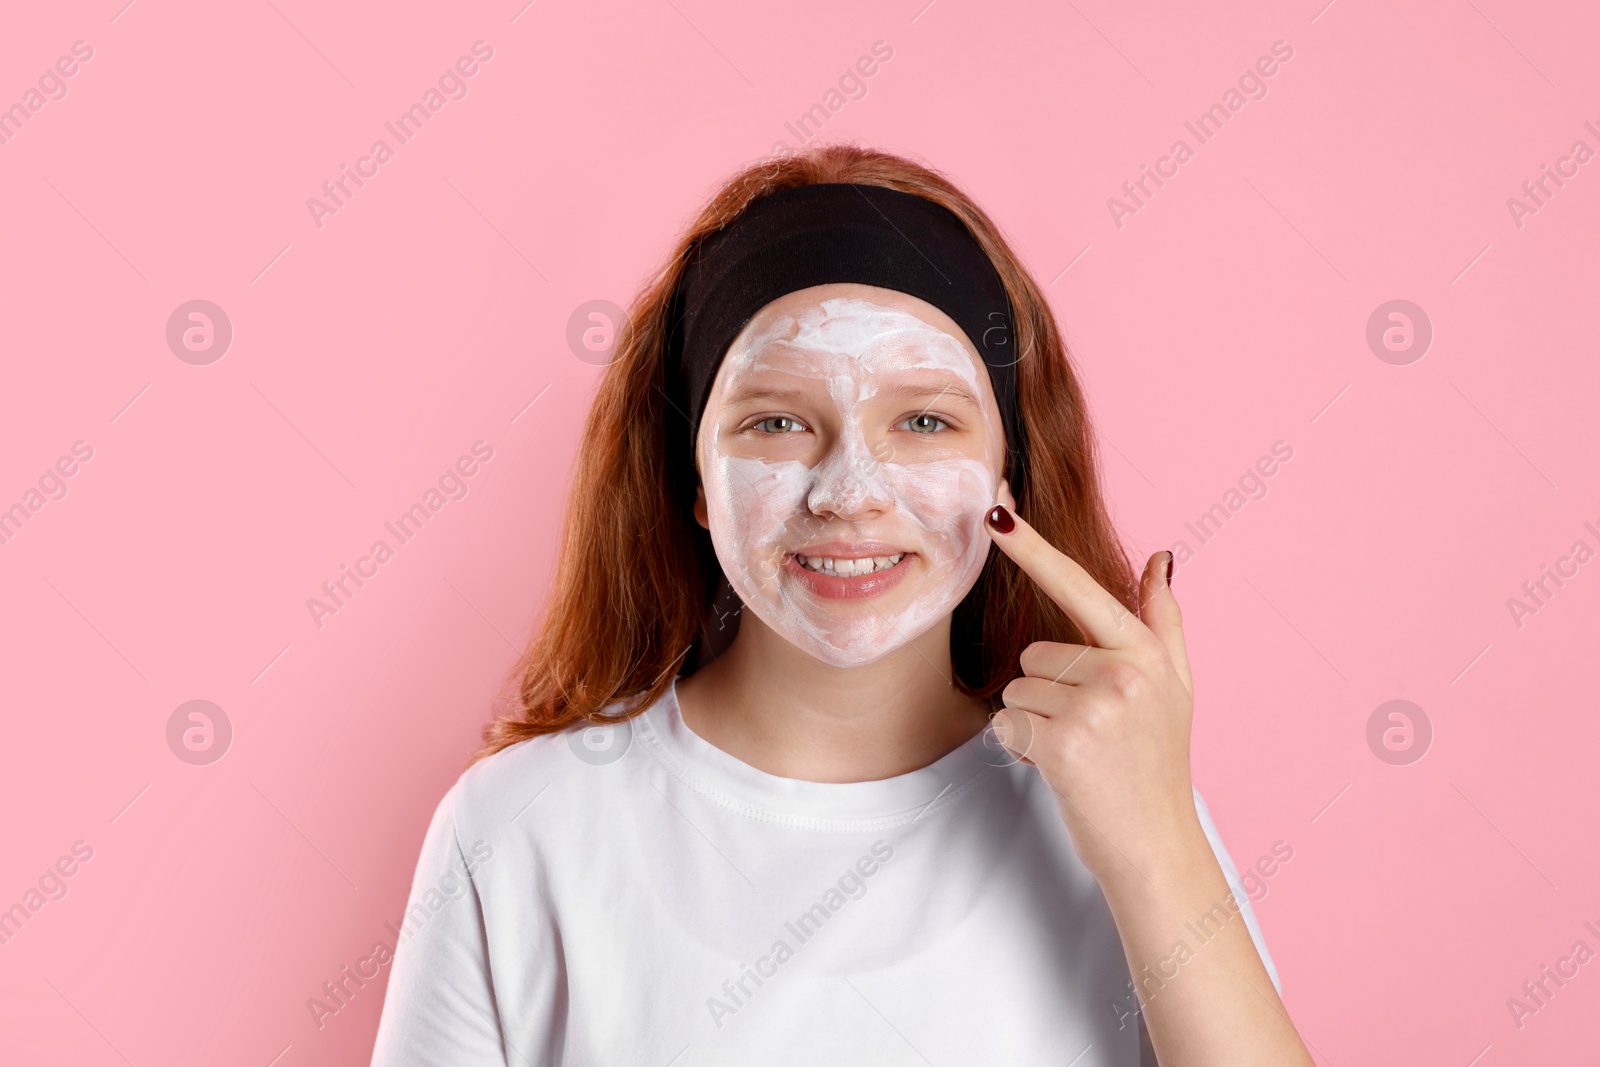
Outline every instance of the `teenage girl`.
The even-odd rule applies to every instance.
[[[372,1062],[385,1067],[793,1065],[1310,1065],[1237,872],[1189,775],[1192,684],[1169,552],[1155,553],[1137,578],[1106,516],[1084,398],[1048,303],[988,216],[941,175],[897,155],[834,145],[748,169],[725,184],[685,233],[667,267],[636,299],[585,426],[552,598],[520,671],[516,709],[489,728],[487,747],[442,800],[425,837]]]

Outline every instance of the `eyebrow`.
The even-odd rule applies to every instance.
[[[877,396],[903,400],[914,400],[924,398],[932,398],[929,402],[930,406],[944,396],[966,401],[976,407],[981,407],[979,400],[964,383],[950,382],[937,389],[925,386],[906,383],[887,387],[879,392]]]
[[[908,383],[903,383],[886,387],[878,392],[877,396],[894,400],[918,400],[927,398],[930,405],[947,396],[981,407],[981,403],[968,386],[963,383],[952,381],[938,388]],[[810,398],[811,394],[801,389],[751,385],[737,388],[724,399],[723,403],[728,406],[759,401],[782,403],[800,403]]]
[[[770,401],[782,403],[797,403],[808,399],[810,394],[800,389],[751,386],[741,386],[724,398],[723,403],[727,406],[755,401]]]

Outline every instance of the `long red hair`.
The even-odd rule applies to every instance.
[[[988,215],[940,173],[898,155],[847,144],[829,144],[748,167],[723,185],[684,232],[669,263],[636,297],[585,424],[552,591],[541,625],[509,681],[518,693],[514,708],[487,727],[481,758],[519,741],[586,722],[616,722],[639,714],[663,694],[683,665],[692,671],[695,647],[712,639],[713,600],[725,581],[707,533],[691,515],[698,475],[663,389],[669,304],[694,244],[725,225],[755,200],[784,189],[814,183],[870,183],[909,192],[945,206],[965,222],[995,264],[1015,312],[1019,406],[1029,445],[1028,472],[1017,500],[1019,513],[1133,611],[1137,610],[1136,574],[1110,523],[1099,486],[1095,441],[1081,388],[1046,300]],[[962,692],[987,700],[1020,673],[1019,656],[1035,640],[1083,643],[1073,623],[1003,553],[994,550],[976,584],[954,613],[952,632],[954,683]]]

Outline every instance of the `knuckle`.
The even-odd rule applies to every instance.
[[[1116,660],[1107,666],[1104,678],[1107,687],[1118,697],[1124,700],[1133,700],[1142,695],[1145,689],[1145,674],[1138,665],[1122,660]]]

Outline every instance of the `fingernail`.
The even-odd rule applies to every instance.
[[[1170,588],[1175,567],[1174,555],[1169,551],[1165,569],[1165,579]]]
[[[1009,533],[1014,530],[1015,524],[1010,512],[1002,505],[997,504],[987,513],[986,520],[989,526],[1001,533]]]

